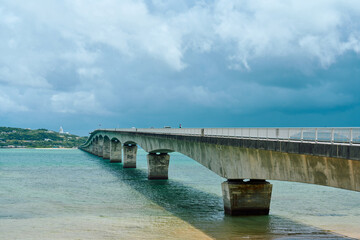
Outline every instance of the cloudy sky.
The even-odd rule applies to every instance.
[[[220,0],[216,1],[166,0],[105,0],[101,1],[77,0],[0,0],[0,126],[58,129],[62,125],[64,130],[83,135],[99,127],[162,127],[166,125],[177,127],[180,123],[185,127],[241,127],[360,126],[360,1],[348,0],[287,1],[273,0]]]

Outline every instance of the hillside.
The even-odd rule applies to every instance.
[[[27,148],[68,148],[77,147],[82,144],[86,141],[87,137],[80,137],[75,135],[64,133],[66,134],[61,134],[57,132],[45,129],[39,129],[35,130],[18,128],[0,127],[0,148],[18,148],[22,147]]]

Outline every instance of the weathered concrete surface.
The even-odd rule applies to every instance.
[[[110,146],[110,162],[113,163],[121,163],[122,161],[122,143],[117,140],[112,140]]]
[[[93,146],[93,154],[97,156],[98,154],[98,142],[97,138],[94,138],[91,145]]]
[[[126,168],[136,168],[136,164],[137,146],[135,145],[125,145],[123,146],[124,156],[123,167]]]
[[[90,153],[95,154],[94,149],[95,145],[94,147],[94,144],[90,144],[92,145],[88,146],[87,151]]]
[[[103,146],[102,157],[105,159],[110,159],[110,140],[109,138],[105,136],[103,140]]]
[[[269,213],[271,197],[272,189],[272,185],[264,180],[250,180],[249,182],[245,182],[241,180],[236,181],[227,181],[222,183],[223,198],[225,214],[234,216],[241,215],[268,215]]]
[[[289,142],[242,139],[233,139],[212,137],[168,135],[132,132],[120,132],[101,130],[93,132],[84,148],[90,143],[92,139],[101,136],[107,136],[111,139],[115,138],[122,142],[132,142],[137,144],[142,147],[145,151],[157,153],[161,152],[166,153],[174,151],[181,153],[190,157],[224,178],[231,179],[260,179],[290,181],[308,183],[329,186],[351,190],[360,191],[360,147],[355,145],[351,146],[332,144]]]
[[[103,137],[100,135],[97,141],[97,156],[102,157],[103,155]]]
[[[151,153],[147,155],[148,171],[148,179],[168,179],[168,171],[169,165],[170,155],[165,153],[159,154]]]
[[[94,149],[94,144],[92,144],[84,148],[81,149],[92,154],[94,154],[93,147]]]

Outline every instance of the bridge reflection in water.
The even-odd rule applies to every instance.
[[[123,162],[123,168],[136,168],[136,162],[137,146],[141,146],[148,153],[147,157],[148,167],[148,179],[168,179],[168,172],[170,157],[168,153],[173,152],[179,152],[195,160],[220,176],[227,179],[222,185],[224,209],[227,215],[265,215],[269,214],[272,186],[267,180],[275,180],[301,182],[329,186],[351,190],[360,191],[360,128],[229,128],[157,129],[133,129],[99,129],[92,132],[87,142],[79,148],[83,150],[114,162]]]

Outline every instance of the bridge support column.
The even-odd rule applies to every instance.
[[[269,213],[271,196],[272,188],[272,184],[264,180],[257,180],[253,179],[247,182],[245,182],[241,179],[237,180],[229,180],[222,183],[222,187],[224,206],[225,214],[234,216],[239,215],[268,215]]]
[[[103,139],[99,139],[98,141],[98,145],[97,156],[102,157],[103,157]]]
[[[149,153],[147,156],[148,168],[148,179],[168,179],[168,169],[169,165],[170,155],[166,153],[157,154],[153,153]]]
[[[102,157],[105,159],[110,159],[110,140],[108,138],[104,138],[103,142]]]
[[[110,162],[113,163],[121,163],[122,161],[122,147],[121,143],[117,140],[112,140],[110,146]]]
[[[94,150],[93,154],[97,156],[98,156],[98,148],[99,148],[97,143],[94,143]]]
[[[93,154],[97,156],[98,156],[98,147],[99,149],[98,142],[96,141],[94,142],[93,143]]]
[[[89,147],[89,152],[92,154],[94,154],[94,144],[92,143]]]
[[[123,167],[126,168],[136,168],[136,160],[137,146],[135,145],[124,145],[123,148],[124,154],[124,158]]]

